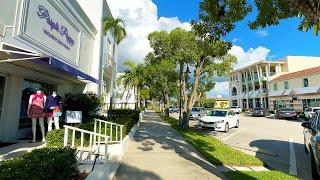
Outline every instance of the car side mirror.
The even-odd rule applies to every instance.
[[[301,126],[307,128],[307,129],[311,129],[311,123],[308,121],[306,121],[302,123]]]

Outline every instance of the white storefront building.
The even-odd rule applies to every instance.
[[[47,94],[55,90],[63,98],[66,93],[75,93],[94,92],[100,95],[104,95],[103,66],[107,63],[111,64],[115,66],[116,48],[113,37],[110,33],[104,35],[102,27],[102,18],[106,16],[112,16],[106,1],[107,0],[5,0],[1,0],[0,13],[0,130],[0,141],[7,141],[22,138],[31,132],[31,122],[26,113],[26,108],[30,94],[36,90],[40,90]]]

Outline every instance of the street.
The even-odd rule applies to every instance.
[[[202,130],[205,132],[219,139],[225,143],[241,150],[242,151],[255,156],[267,163],[270,167],[290,174],[295,175],[302,179],[312,179],[311,174],[310,159],[309,155],[305,153],[304,149],[303,130],[299,121],[288,120],[284,120],[262,117],[252,117],[248,115],[243,115],[238,115],[240,122],[240,127],[231,129],[228,133],[213,131],[215,130],[208,129]],[[190,121],[190,126],[195,126],[197,123],[196,119]],[[178,119],[178,113],[172,113],[171,116]]]

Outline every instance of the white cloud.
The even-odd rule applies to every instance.
[[[247,51],[245,51],[242,47],[234,45],[229,52],[231,54],[237,57],[238,61],[239,62],[235,65],[235,69],[238,69],[246,66],[253,63],[257,62],[261,60],[265,60],[269,54],[270,53],[270,49],[260,46],[254,49],[255,48],[251,48]],[[225,98],[229,96],[229,82],[225,78],[224,81],[216,81],[216,83],[215,88],[207,93],[208,98],[209,97],[217,97],[221,96]]]
[[[261,37],[265,37],[268,36],[268,32],[265,30],[260,30],[256,31],[256,34]]]
[[[238,62],[234,67],[234,69],[238,69],[262,60],[266,60],[266,59],[270,52],[270,49],[266,48],[267,47],[260,46],[254,49],[252,48],[250,48],[246,53],[242,47],[234,45],[229,52],[231,54],[237,57]]]
[[[120,67],[120,71],[122,65],[125,60],[130,59],[140,62],[142,62],[147,53],[151,51],[147,37],[149,33],[158,30],[165,30],[169,31],[177,27],[181,27],[187,30],[191,29],[190,23],[186,22],[180,22],[177,17],[162,17],[158,18],[157,10],[157,6],[150,0],[135,0],[134,3],[130,2],[127,0],[107,0],[110,7],[112,13],[114,17],[122,17],[125,21],[127,33],[127,37],[119,46],[119,55],[118,64]]]
[[[228,88],[229,86],[229,82],[227,81],[223,82],[216,82],[215,87],[215,88],[207,93],[207,97],[221,97],[219,98],[223,97],[225,98],[229,96],[229,92]]]
[[[238,38],[234,38],[233,40],[232,38],[232,43],[236,43],[240,41],[242,41]]]

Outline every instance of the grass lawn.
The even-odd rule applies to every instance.
[[[178,121],[173,118],[164,118],[166,122],[172,125],[172,127],[179,131],[186,140],[190,143],[204,156],[205,156],[208,161],[215,165],[224,165],[247,166],[262,166],[263,162],[257,158],[230,147],[219,140],[209,135],[207,135],[199,131],[190,129],[181,129],[178,125]]]
[[[296,180],[299,178],[277,171],[263,171],[259,172],[251,171],[231,171],[224,173],[230,180],[253,180],[257,179],[262,180]]]

